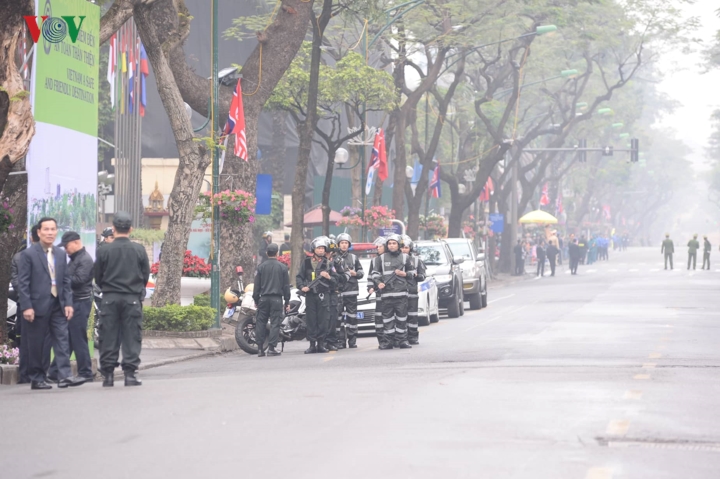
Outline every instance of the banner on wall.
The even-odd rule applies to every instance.
[[[98,153],[97,147],[99,78],[99,41],[100,7],[84,0],[35,0],[37,27],[42,34],[38,35],[33,60],[33,72],[31,86],[31,99],[36,126],[36,133],[32,140],[27,157],[28,185],[28,224],[33,225],[43,216],[56,218],[59,229],[57,242],[65,231],[75,231],[79,233],[88,252],[95,257],[96,235],[95,227],[97,212],[96,202]]]

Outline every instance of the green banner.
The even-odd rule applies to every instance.
[[[76,21],[74,25],[67,25],[70,32],[80,24],[75,43],[71,40],[74,35],[67,35],[60,43],[51,43],[41,34],[36,45],[34,112],[36,121],[64,127],[96,137],[98,129],[99,61],[99,43],[100,7],[85,0],[39,0],[37,4],[37,15],[52,17],[56,19],[70,17]]]

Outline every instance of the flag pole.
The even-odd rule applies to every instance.
[[[212,192],[213,196],[219,193],[219,151],[217,145],[218,117],[218,23],[218,0],[212,0],[212,37],[211,41],[212,47],[211,65],[212,73],[211,98],[212,109],[211,116],[211,131],[213,148],[212,167]],[[215,204],[212,210],[212,221],[211,268],[211,305],[215,310],[215,319],[214,328],[220,329],[220,274],[219,263],[220,235],[219,206]]]

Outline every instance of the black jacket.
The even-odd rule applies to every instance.
[[[546,250],[546,254],[548,258],[554,258],[558,255],[559,251],[557,247],[552,244],[548,245]]]
[[[540,245],[537,245],[536,248],[536,255],[538,260],[544,260],[546,256],[546,252],[544,248]]]
[[[144,299],[146,286],[149,279],[150,269],[148,257],[144,247],[137,243],[132,242],[126,237],[117,237],[113,242],[97,251],[97,259],[95,265],[95,281],[104,294],[130,294],[139,296]]]
[[[268,258],[267,253],[267,249],[268,243],[264,240],[263,240],[260,247],[258,252],[258,256],[260,264],[264,263]]]
[[[412,294],[418,293],[418,284],[423,282],[426,278],[426,269],[425,265],[421,259],[416,255],[411,255],[410,258],[413,264],[415,272],[412,278],[407,280],[408,286],[408,292]]]
[[[302,263],[299,271],[296,277],[296,287],[300,289],[311,284],[316,279],[320,278],[320,272],[327,271],[330,275],[331,279],[323,279],[315,284],[311,291],[317,294],[322,293],[327,293],[336,289],[338,282],[338,276],[332,265],[332,262],[324,258],[319,262],[314,269],[311,257],[307,257]]]
[[[51,294],[52,283],[48,265],[47,256],[41,244],[37,243],[23,251],[18,266],[18,289],[21,310],[34,309],[36,317],[42,317],[50,314],[55,301]],[[67,257],[65,251],[57,246],[52,246],[53,250],[57,296],[61,307],[73,307],[70,275],[67,274]]]
[[[279,254],[282,255],[286,252],[291,252],[291,244],[288,242],[284,242],[279,248]]]
[[[571,259],[580,259],[581,257],[581,252],[580,248],[578,244],[572,243],[568,246],[568,254]]]
[[[259,304],[261,298],[267,296],[283,296],[285,305],[289,305],[290,295],[289,272],[287,266],[278,261],[273,257],[263,262],[256,270],[254,282],[253,297],[256,304]]]
[[[92,285],[94,270],[94,263],[91,256],[84,247],[70,256],[70,262],[68,266],[67,274],[71,277],[71,285],[74,301],[88,299],[92,297]]]
[[[349,292],[358,291],[358,280],[364,278],[364,271],[357,255],[349,252],[340,252],[336,257],[342,264],[347,273],[347,280],[342,288],[342,292]],[[352,270],[356,272],[356,276],[352,276],[348,273]]]

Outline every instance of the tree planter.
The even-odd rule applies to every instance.
[[[193,304],[194,296],[204,293],[210,290],[211,286],[211,280],[208,278],[197,278],[183,277],[181,280],[181,306],[187,306]]]

